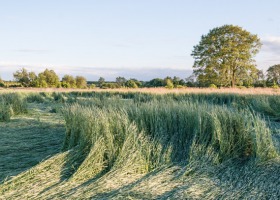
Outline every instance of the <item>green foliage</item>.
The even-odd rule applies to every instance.
[[[76,88],[76,81],[74,77],[70,75],[64,75],[64,77],[62,79],[62,87],[67,88]]]
[[[186,99],[182,101],[175,101],[164,95],[160,99],[142,103],[119,98],[112,98],[105,100],[82,101],[78,104],[69,105],[64,108],[62,112],[66,122],[67,129],[64,144],[64,150],[78,148],[81,153],[99,156],[85,162],[92,162],[93,171],[97,173],[104,170],[106,171],[113,168],[126,167],[132,167],[131,170],[146,172],[154,169],[163,165],[174,163],[184,163],[201,161],[202,157],[214,164],[218,164],[226,161],[230,159],[239,159],[245,161],[251,159],[262,160],[266,160],[277,156],[271,137],[271,133],[265,122],[258,116],[246,109],[246,105],[242,105],[242,110],[232,107],[218,106],[203,100],[199,103],[199,94],[191,98],[181,97]],[[254,108],[264,111],[264,107],[260,106],[262,102],[250,102],[248,98],[248,104],[255,105]]]
[[[278,65],[274,65],[268,68],[267,73],[267,81],[271,83],[278,84],[280,84],[280,64],[276,64]]]
[[[76,79],[76,87],[79,88],[83,89],[87,88],[87,81],[85,77],[81,76],[76,76],[75,81]]]
[[[38,74],[38,77],[36,81],[36,87],[40,87],[44,88],[49,87],[59,87],[60,85],[59,77],[57,75],[53,70],[49,70],[47,69],[43,72]]]
[[[96,88],[96,85],[95,84],[91,84],[90,83],[89,88],[92,89]]]
[[[21,94],[17,93],[9,93],[5,94],[1,94],[0,97],[0,121],[9,121],[12,116],[15,115],[16,115],[28,112],[27,111],[27,104],[26,100]]]
[[[22,85],[26,87],[27,86],[29,86],[30,81],[28,72],[27,71],[25,68],[23,68],[19,70],[14,73],[13,75],[16,81],[20,82]]]
[[[3,121],[5,122],[10,121],[11,118],[13,114],[13,110],[12,107],[6,104],[4,103],[6,102],[1,101],[0,104],[0,121],[3,122]]]
[[[24,150],[28,151],[28,156],[23,158],[22,149],[18,150],[19,142],[2,142],[2,151],[8,153],[6,159],[2,157],[2,178],[5,173],[5,167],[12,159],[10,151],[19,151],[18,156],[22,160],[29,162],[33,156],[40,154],[40,160],[47,155],[55,155],[26,171],[0,184],[0,195],[5,199],[83,199],[87,198],[100,199],[124,199],[129,198],[144,199],[188,199],[194,197],[194,199],[244,199],[248,198],[273,199],[278,196],[279,167],[278,138],[277,128],[280,117],[280,105],[279,96],[222,94],[175,94],[157,95],[132,92],[88,92],[81,91],[66,93],[38,93],[42,98],[51,100],[51,102],[37,106],[33,103],[35,114],[39,108],[43,112],[38,121],[30,120],[33,116],[29,113],[28,118],[13,120],[8,126],[4,123],[0,123],[1,131],[13,128],[18,132],[18,127],[33,122],[16,135],[28,138],[23,146]],[[61,118],[61,113],[65,120],[66,133],[62,152],[50,151],[58,148],[61,134],[63,130]],[[69,103],[61,109],[62,99]],[[37,186],[32,192],[28,192],[33,185]],[[20,161],[13,164],[18,169]],[[8,133],[9,140],[15,136]],[[42,158],[42,149],[45,154]],[[155,184],[157,188],[153,191]]]
[[[127,81],[125,85],[127,86],[125,87],[132,88],[138,88],[138,86],[135,81],[130,79],[130,80]]]
[[[5,87],[5,83],[0,77],[0,87]]]
[[[127,80],[123,77],[117,77],[116,80],[116,84],[120,87],[124,87]]]
[[[171,79],[168,79],[167,78],[166,83],[165,87],[169,89],[173,89],[174,87],[174,86]]]
[[[249,78],[256,73],[256,68],[253,62],[252,58],[259,50],[261,46],[260,39],[256,36],[238,26],[227,25],[226,25],[212,29],[207,35],[203,35],[199,44],[195,46],[191,55],[195,58],[194,67],[195,68],[194,72],[198,78],[198,80],[203,86],[212,83],[219,86],[231,86],[233,87],[241,81]]]
[[[216,89],[218,87],[214,84],[210,84],[209,87],[210,88]]]
[[[271,87],[275,89],[278,89],[279,87],[274,80],[272,87],[271,85]]]
[[[105,84],[105,79],[102,77],[100,77],[98,81],[98,86],[101,88],[103,84],[104,82]]]
[[[112,89],[116,88],[120,88],[120,85],[116,83],[110,83],[106,82],[108,83],[103,83],[101,88],[104,89],[108,89],[108,88]]]
[[[164,86],[164,80],[160,78],[157,78],[150,80],[147,84],[148,87],[160,87]]]
[[[28,103],[34,103],[32,102],[40,103],[44,103],[45,101],[45,100],[44,96],[39,93],[31,93],[27,95],[26,99]]]

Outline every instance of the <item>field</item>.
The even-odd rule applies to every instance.
[[[52,90],[19,89],[0,92],[0,199],[280,199],[280,92],[276,89],[188,89],[169,90],[165,89],[113,90]]]

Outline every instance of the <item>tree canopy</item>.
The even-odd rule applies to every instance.
[[[268,68],[267,73],[267,78],[269,82],[273,82],[277,84],[280,84],[280,64],[276,64],[278,65],[274,65]]]
[[[257,70],[253,58],[258,52],[261,46],[260,40],[257,35],[252,34],[238,26],[226,25],[212,29],[207,35],[202,35],[201,39],[198,45],[195,45],[191,55],[194,57],[194,72],[199,82],[205,85],[215,84],[219,86],[229,86],[236,87],[234,86],[245,80],[245,81],[253,75],[257,73]]]

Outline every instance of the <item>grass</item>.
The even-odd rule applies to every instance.
[[[219,89],[211,88],[182,88],[168,89],[163,87],[161,88],[130,88],[108,89],[101,89],[97,88],[91,89],[78,89],[56,88],[11,88],[3,89],[5,88],[0,89],[0,93],[13,92],[31,93],[38,92],[45,92],[49,93],[56,92],[67,92],[65,93],[74,92],[109,92],[134,93],[136,92],[153,94],[162,94],[175,93],[179,94],[194,93],[204,93],[210,94],[215,93],[224,94],[222,93],[231,94],[249,94],[254,95],[258,94],[273,95],[279,95],[280,93],[280,89],[272,88],[245,88],[241,89],[237,88],[223,88]]]
[[[151,94],[135,92],[85,92],[77,91],[56,93],[44,92],[31,94],[25,93],[21,95],[27,102],[28,112],[12,116],[10,122],[1,122],[1,152],[6,153],[0,158],[1,168],[0,178],[9,177],[0,186],[0,198],[7,199],[280,199],[280,147],[280,100],[278,95],[210,94]]]
[[[28,109],[30,109],[28,114],[20,115],[12,118],[8,123],[0,122],[1,137],[0,144],[0,182],[3,182],[6,178],[10,179],[10,177],[15,176],[21,172],[24,171],[37,164],[47,157],[50,157],[54,154],[60,152],[62,140],[64,136],[65,128],[62,119],[53,114],[48,112],[50,108],[35,104],[30,104]]]

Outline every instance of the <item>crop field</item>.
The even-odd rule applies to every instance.
[[[46,91],[9,91],[0,93],[0,199],[280,199],[280,90],[242,90],[228,91],[216,90],[184,92],[180,90],[173,92],[164,89],[158,92],[148,91]]]

